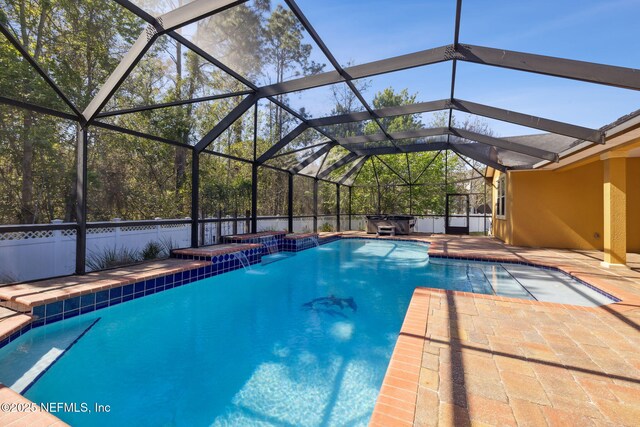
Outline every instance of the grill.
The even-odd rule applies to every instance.
[[[415,226],[416,218],[410,215],[367,215],[367,227],[366,229],[368,234],[377,234],[379,226],[388,227],[395,227],[395,234],[410,234]]]

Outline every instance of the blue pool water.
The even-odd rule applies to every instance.
[[[14,367],[47,359],[72,345],[24,394],[34,402],[59,402],[110,405],[109,413],[62,412],[54,414],[72,425],[166,426],[291,425],[301,426],[367,425],[414,287],[423,286],[487,293],[519,293],[524,298],[533,298],[524,288],[513,286],[513,277],[497,268],[498,264],[428,260],[426,245],[404,242],[349,239],[336,242],[244,270],[238,270],[33,330],[0,350],[0,381],[11,386],[30,366]]]

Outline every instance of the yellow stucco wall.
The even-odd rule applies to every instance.
[[[550,171],[509,171],[509,183],[512,200],[508,204],[511,208],[512,244],[522,246],[587,249],[603,249],[603,217],[603,164],[599,161],[566,170]]]
[[[603,231],[603,168],[601,162],[593,162],[582,166],[558,171],[509,171],[507,179],[507,204],[506,221],[493,217],[493,232],[495,236],[509,244],[522,246],[587,249],[603,249],[602,235]],[[497,196],[495,188],[501,174],[497,171],[494,176],[494,195],[493,206],[495,206]]]
[[[507,227],[507,220],[495,219],[493,221],[493,235],[506,243],[510,244],[511,239]]]
[[[627,172],[627,252],[640,253],[640,158],[628,158],[626,170]]]
[[[627,252],[640,253],[640,138],[635,137],[627,142],[619,143],[607,150],[576,161],[556,170],[507,171],[507,195],[505,219],[499,219],[493,214],[493,235],[509,244],[521,246],[603,250],[605,245],[604,228],[608,226],[610,238],[609,247],[616,244],[624,246],[626,240]],[[497,183],[503,173],[488,168],[488,176],[493,176],[493,207],[495,211],[497,197]],[[612,178],[617,193],[625,193],[614,199],[605,197],[605,189],[611,193]],[[609,222],[605,224],[605,208],[613,211]],[[623,238],[617,237],[613,231],[625,233]],[[617,226],[620,220],[625,222],[622,227]],[[612,135],[613,141],[622,134]],[[630,128],[627,132],[635,132],[635,128]],[[605,164],[609,164],[609,169],[605,171]]]
[[[493,216],[493,235],[509,244],[522,246],[603,250],[604,214],[604,161],[598,160],[584,164],[554,171],[509,171],[507,179],[507,205],[506,220],[501,220]],[[627,220],[627,251],[640,253],[640,158],[626,158]],[[493,206],[495,211],[497,196],[496,186],[501,173],[496,171],[493,178]]]
[[[621,265],[626,264],[627,243],[626,242],[627,232],[626,228],[627,222],[627,205],[626,201],[627,197],[627,193],[626,182],[627,178],[626,167],[627,164],[626,153],[610,152],[602,155],[604,174],[603,184],[604,230],[604,264]]]

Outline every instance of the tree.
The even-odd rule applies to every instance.
[[[197,27],[192,39],[194,43],[223,63],[249,80],[256,81],[261,74],[265,63],[264,52],[264,19],[270,12],[270,0],[255,0],[237,6],[197,22]]]
[[[364,110],[364,107],[352,89],[347,85],[343,83],[331,85],[331,92],[334,104],[331,115],[341,115],[353,112]],[[362,134],[364,125],[363,122],[346,122],[328,127],[327,131],[331,134],[337,137],[347,137]],[[361,79],[356,81],[352,82],[360,93],[367,91],[371,85],[371,80]],[[347,66],[353,65],[350,62]]]
[[[268,83],[280,83],[298,76],[314,74],[321,72],[325,65],[317,63],[310,59],[312,51],[312,45],[303,42],[304,36],[304,28],[292,12],[279,4],[266,21],[264,29],[264,54],[263,59],[266,66],[271,68],[271,73],[264,69],[266,80],[275,80]],[[279,141],[283,136],[283,130],[287,117],[280,108],[274,106],[272,124],[275,130],[274,134]],[[277,99],[281,102],[285,101],[287,95],[278,95]]]
[[[147,24],[115,2],[99,0],[4,0],[0,20],[80,110],[87,105]],[[77,137],[79,123],[4,104],[0,106],[0,219],[5,223],[47,222],[57,218],[75,221]],[[190,150],[93,126],[89,127],[88,220],[168,218],[190,216]],[[194,23],[182,33],[199,47],[256,84],[276,83],[322,71],[325,65],[316,63],[303,27],[290,10],[263,0],[238,5]],[[354,210],[422,213],[443,211],[443,195],[448,191],[477,192],[482,180],[472,181],[471,168],[455,156],[428,152],[372,157],[359,173],[356,185],[375,185],[370,189],[354,189]],[[104,108],[110,111],[245,90],[245,85],[168,35],[159,36]],[[148,110],[97,119],[102,122],[192,145],[225,117],[242,100],[236,97]],[[251,168],[247,163],[203,154],[200,163],[201,178],[200,187],[202,215],[243,213],[250,205]],[[253,123],[255,110],[249,110],[211,144],[210,149],[226,155],[253,160],[255,137],[258,156],[284,136],[298,121],[270,100],[262,99],[258,110],[259,130],[254,136]],[[72,111],[6,39],[0,36],[0,92],[2,96],[66,112]],[[260,177],[260,212],[267,214],[286,213],[287,173],[263,168]],[[419,114],[380,119],[388,133],[446,124],[449,115],[441,114],[430,124]],[[345,83],[331,86],[335,115],[364,109],[352,90]],[[390,88],[377,93],[372,103],[374,109],[416,103],[416,94]],[[373,121],[340,124],[325,130],[337,137],[381,132]],[[318,147],[281,156],[268,164],[287,169],[313,153]],[[310,128],[282,151],[308,147],[326,139]],[[335,213],[335,185],[320,185],[321,212]],[[303,178],[304,185],[294,187],[294,200],[307,200],[298,209],[309,209],[313,180]],[[349,152],[339,146],[317,162],[329,167]],[[490,133],[486,123],[469,121],[457,125],[482,133]],[[352,162],[330,173],[329,178],[336,181],[356,163]],[[430,142],[430,138],[394,141],[398,145]],[[185,0],[163,0],[163,4],[178,8]],[[360,79],[356,84],[364,92],[371,83]],[[283,94],[276,100],[285,104],[288,98]],[[445,187],[445,157],[448,174]],[[405,181],[415,184],[410,191]]]
[[[77,106],[82,108],[94,94],[99,84],[117,64],[120,49],[132,41],[131,35],[137,31],[137,19],[116,4],[93,0],[88,1],[66,0],[34,2],[26,0],[7,0],[0,15],[4,24],[11,29],[21,44]],[[31,111],[25,110],[20,112],[22,123],[3,121],[7,127],[2,131],[20,135],[19,164],[12,164],[20,181],[20,206],[15,215],[15,220],[25,223],[39,222],[53,219],[50,215],[74,219],[75,186],[69,175],[57,181],[67,183],[62,194],[49,188],[36,187],[48,165],[46,159],[66,160],[59,166],[61,171],[72,170],[77,142],[67,145],[60,142],[69,143],[69,139],[62,136],[60,132],[78,134],[62,127],[62,121],[44,117]],[[19,87],[3,92],[19,99],[23,97],[32,102],[65,111],[69,110],[57,96],[3,39],[2,52],[4,65],[0,70],[0,81]],[[64,205],[63,212],[53,210],[54,206]],[[53,176],[47,176],[45,181],[56,180]],[[15,75],[24,71],[22,79]],[[14,56],[14,60],[9,61],[7,55]]]
[[[458,167],[458,159],[447,155],[440,155],[436,152],[427,151],[414,153],[373,156],[359,173],[355,185],[369,186],[369,191],[359,190],[355,192],[354,210],[361,212],[373,208],[380,213],[405,213],[410,211],[420,214],[434,213],[439,214],[444,213],[444,194],[453,187],[445,187],[445,169]],[[419,129],[427,127],[442,127],[441,121],[449,117],[437,115],[431,123],[425,126],[419,114],[410,114],[379,119],[386,131],[390,133]],[[414,104],[418,95],[409,93],[407,89],[397,91],[392,88],[386,88],[375,95],[373,102],[374,109]],[[429,143],[433,138],[413,139],[371,144],[372,146],[393,145],[399,146],[420,143]],[[368,122],[364,128],[363,133],[381,133],[376,122]]]
[[[265,39],[264,54],[265,63],[273,67],[275,83],[279,83],[295,77],[319,73],[325,66],[310,59],[312,47],[309,43],[303,43],[304,35],[304,28],[292,12],[279,4],[267,20],[264,35]]]

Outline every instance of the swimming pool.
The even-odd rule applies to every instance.
[[[224,274],[32,330],[0,350],[0,382],[25,388],[25,396],[35,402],[77,403],[76,409],[54,414],[72,425],[367,425],[413,290],[421,286],[532,298],[545,286],[545,274],[563,274],[519,265],[428,259],[426,245],[407,242],[353,239],[344,239],[271,262]],[[576,282],[570,285],[580,287],[587,301],[604,296]],[[97,405],[109,406],[109,412],[82,412],[83,404],[92,409]],[[37,367],[57,359],[37,380]],[[531,282],[527,288],[520,285],[520,279]]]

